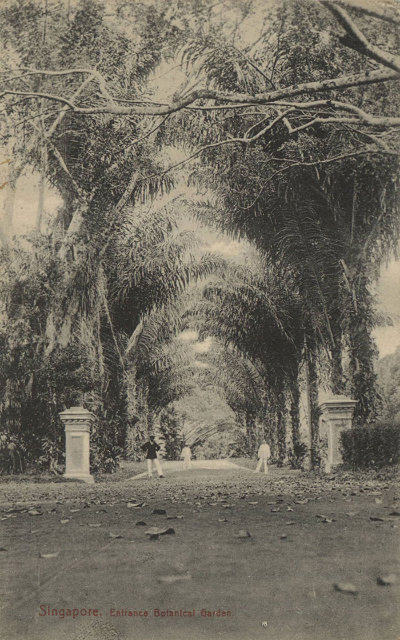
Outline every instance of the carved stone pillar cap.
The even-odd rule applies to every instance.
[[[63,422],[67,422],[76,420],[92,422],[96,419],[94,414],[86,409],[82,407],[72,407],[64,411],[59,414],[60,418]]]
[[[336,395],[325,399],[320,405],[322,410],[350,409],[354,409],[358,401],[343,395]]]

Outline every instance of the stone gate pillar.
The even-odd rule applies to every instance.
[[[354,410],[358,401],[342,396],[333,396],[326,400],[320,405],[322,413],[320,427],[320,436],[326,436],[328,443],[327,459],[325,465],[325,471],[329,473],[334,466],[342,463],[342,458],[339,447],[340,443],[340,433],[351,428]]]
[[[64,477],[80,480],[90,483],[94,482],[93,476],[90,475],[90,433],[91,425],[95,419],[95,415],[82,407],[72,407],[59,414],[61,419],[65,426],[66,458],[66,468]]]

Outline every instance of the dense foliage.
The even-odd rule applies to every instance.
[[[159,430],[161,438],[164,442],[164,455],[166,460],[179,460],[183,444],[183,422],[182,417],[178,415],[174,407],[163,408],[160,414],[159,421]]]
[[[301,382],[306,389],[312,465],[319,465],[318,388],[323,384],[334,393],[347,393],[357,400],[356,423],[372,424],[381,410],[375,370],[376,350],[371,333],[378,320],[371,291],[383,262],[397,250],[400,227],[398,153],[399,129],[397,84],[399,72],[397,19],[390,9],[372,14],[327,0],[320,3],[293,0],[268,4],[227,0],[217,9],[212,0],[175,0],[165,3],[88,0],[55,1],[44,8],[33,0],[8,0],[0,9],[0,31],[7,54],[1,70],[2,133],[7,150],[8,190],[1,227],[1,326],[0,419],[5,437],[14,436],[34,456],[60,461],[62,442],[58,411],[80,401],[98,415],[93,464],[111,470],[121,454],[138,455],[140,444],[162,411],[197,385],[217,384],[245,435],[244,449],[253,454],[260,437],[268,437],[277,460],[284,463],[289,440],[293,464],[300,465],[305,454],[298,424]],[[196,252],[194,236],[179,226],[179,214],[188,214],[237,238],[246,239],[257,252],[257,267],[229,268],[217,257]],[[35,231],[20,242],[13,237],[13,202],[17,181],[26,170],[40,176]],[[176,336],[189,323],[194,321],[201,338],[213,337],[218,348],[205,359],[202,375]],[[58,211],[45,213],[45,188],[50,184],[63,201]],[[191,299],[194,284],[212,275],[199,302]],[[178,81],[164,83],[159,79],[179,67]],[[177,195],[183,180],[186,192],[186,199]],[[191,168],[178,178],[179,167]],[[177,151],[187,157],[174,162]],[[193,186],[201,192],[195,201]]]
[[[387,423],[378,423],[372,426],[357,426],[350,430],[341,433],[341,447],[344,464],[354,469],[379,468],[388,465],[394,465],[399,463],[400,459],[400,423],[389,422]]]

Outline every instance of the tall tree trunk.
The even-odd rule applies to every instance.
[[[273,458],[277,458],[277,423],[276,414],[274,411],[274,404],[270,395],[269,394],[266,401],[265,416],[264,437],[268,442],[270,446],[271,451],[271,455]]]
[[[290,410],[291,426],[292,446],[294,457],[298,460],[300,453],[300,446],[301,442],[300,431],[300,392],[298,376],[298,368],[297,366],[291,381],[290,396]]]
[[[343,374],[342,357],[342,343],[341,336],[335,335],[336,339],[335,343],[331,348],[331,390],[333,394],[342,395],[345,391],[344,378]]]
[[[320,412],[318,400],[318,378],[316,364],[316,358],[315,347],[310,345],[305,342],[305,374],[306,386],[307,408],[307,418],[310,436],[310,461],[312,469],[318,468],[320,464],[319,437],[319,422]]]
[[[246,431],[246,439],[247,451],[250,456],[254,454],[256,446],[256,440],[255,442],[256,437],[255,430],[255,421],[254,417],[246,413],[245,419]]]
[[[357,286],[353,285],[353,303],[350,307],[347,329],[348,334],[349,370],[349,392],[357,402],[354,414],[354,423],[362,425],[374,422],[379,411],[379,396],[377,390],[377,377],[374,364],[377,357],[377,349],[371,333],[374,325],[373,318],[371,295],[368,289],[368,281],[366,277],[357,277]]]
[[[8,170],[7,181],[2,187],[5,191],[2,219],[0,225],[0,241],[3,246],[7,246],[13,236],[14,230],[13,220],[16,191],[16,184],[22,170],[22,166],[17,168],[12,158],[7,161],[8,165]]]
[[[286,420],[285,422],[286,414],[286,398],[283,390],[277,393],[277,434],[278,456],[278,466],[282,466],[286,457]]]
[[[40,233],[43,217],[45,197],[46,178],[47,172],[47,148],[44,142],[41,151],[41,166],[39,184],[38,203],[35,226],[36,230]]]
[[[337,301],[335,306],[330,309],[330,319],[333,337],[333,341],[330,345],[330,387],[332,394],[339,395],[345,393],[343,366],[342,360],[343,348],[343,335],[342,316],[340,308],[342,299],[340,281],[336,281],[336,285],[332,291],[332,299]]]
[[[129,388],[127,393],[121,399],[121,410],[125,409],[127,413],[125,447],[124,445],[126,455],[135,460],[141,459],[141,447],[144,441],[148,439],[149,432],[151,429],[152,416],[149,416],[146,385],[143,382],[131,379],[128,383]],[[123,382],[127,382],[126,374]],[[129,403],[127,401],[129,395]]]

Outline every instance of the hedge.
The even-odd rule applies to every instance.
[[[369,426],[358,426],[341,433],[341,441],[340,446],[344,464],[350,466],[354,469],[379,468],[388,465],[394,465],[398,463],[400,459],[400,423],[379,423]]]

